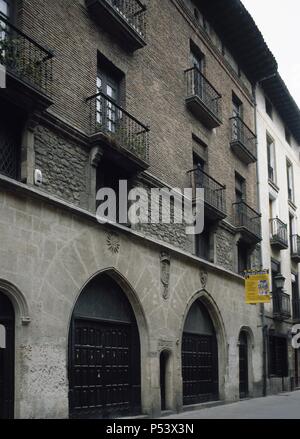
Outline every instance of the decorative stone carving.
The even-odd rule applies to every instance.
[[[97,167],[101,160],[103,155],[101,148],[97,147],[95,147],[91,149],[90,154],[90,162],[91,166],[96,167]]]
[[[168,299],[169,295],[169,291],[170,271],[170,258],[169,254],[165,252],[161,252],[160,258],[161,274],[161,281],[163,289],[162,292],[162,297],[166,300]]]
[[[169,349],[173,347],[174,346],[174,342],[173,341],[160,339],[159,341],[158,339],[158,349],[160,350],[165,349]]]
[[[120,241],[119,236],[117,233],[111,232],[107,234],[107,239],[106,241],[108,249],[112,252],[110,253],[116,254],[119,252],[120,248]]]
[[[208,277],[208,273],[205,271],[200,271],[200,280],[202,288],[203,289],[205,289],[207,284]]]

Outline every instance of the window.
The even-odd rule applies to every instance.
[[[242,242],[239,242],[238,245],[238,273],[242,275],[244,275],[244,272],[250,268],[249,257],[249,252],[248,248],[246,244]]]
[[[291,134],[287,127],[285,127],[285,137],[286,141],[290,146],[291,144]]]
[[[0,324],[0,349],[5,349],[6,347],[6,329],[4,325]]]
[[[292,300],[293,318],[295,319],[299,319],[300,317],[300,304],[299,285],[299,278],[298,274],[291,273],[293,274],[291,275],[292,281]]]
[[[196,44],[191,41],[190,44],[190,57],[191,65],[192,67],[196,67],[201,73],[203,69],[203,64],[204,56],[200,49]]]
[[[124,76],[113,64],[100,54],[99,56],[98,62],[97,85],[97,93],[99,94],[96,103],[96,122],[101,126],[103,130],[115,133],[119,122],[122,116],[121,112],[117,107],[120,103],[120,89],[121,81]]]
[[[294,216],[290,214],[289,217],[289,230],[290,236],[293,236],[295,233],[295,220]]]
[[[280,275],[281,270],[281,266],[280,262],[276,261],[277,260],[272,260],[271,263],[271,272],[272,288],[272,292],[275,288],[275,283],[274,279],[279,273]]]
[[[273,116],[273,106],[270,100],[266,97],[265,98],[265,104],[266,112],[272,120]]]
[[[275,165],[275,147],[273,139],[267,135],[267,149],[268,169],[268,179],[274,183],[276,182]]]
[[[119,180],[128,180],[127,195],[131,189],[129,180],[129,176],[124,169],[120,167],[115,163],[105,159],[102,159],[97,169],[96,180],[96,192],[102,188],[109,188],[114,190],[116,195],[116,221],[118,224],[120,219],[119,216],[119,195],[120,197],[119,188]],[[96,207],[98,208],[98,202]]]
[[[233,117],[240,117],[242,120],[243,116],[243,105],[240,99],[233,93],[232,96],[233,115]]]
[[[10,0],[0,0],[0,13],[4,15],[4,16],[8,18],[11,14],[10,13],[11,6],[10,4]]]
[[[210,237],[211,239],[210,233],[210,229],[209,229],[206,224],[205,227],[202,233],[197,235],[195,235],[196,243],[196,255],[201,258],[206,260],[210,260]]]
[[[287,169],[287,175],[288,193],[288,197],[289,201],[294,202],[294,192],[293,173],[293,169],[292,165],[288,160],[286,165]]]
[[[279,377],[288,377],[288,358],[287,339],[285,336],[281,336],[269,335],[269,375]]]
[[[235,175],[235,193],[236,203],[240,203],[241,201],[245,201],[246,197],[246,182],[244,178],[237,173]]]
[[[196,8],[194,8],[194,16],[199,23],[200,20],[200,14],[198,9]]]

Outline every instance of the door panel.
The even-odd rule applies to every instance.
[[[134,343],[131,335],[132,327],[128,324],[108,323],[99,321],[75,319],[74,324],[74,336],[72,354],[72,362],[70,370],[70,394],[71,416],[85,416],[106,417],[114,413],[123,413],[130,412],[134,406],[138,405],[138,401],[135,401],[133,387],[134,366],[133,362],[134,354]]]
[[[214,400],[218,400],[218,366],[217,343],[216,338],[213,336],[185,333],[183,334],[182,357],[183,389],[183,404],[185,405]]]

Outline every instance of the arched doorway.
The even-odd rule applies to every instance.
[[[248,336],[245,331],[241,331],[239,338],[239,389],[240,399],[248,397],[249,393],[249,379],[248,356]]]
[[[118,284],[106,274],[100,274],[88,283],[77,300],[72,316],[69,341],[69,374],[70,396],[69,400],[71,417],[98,418],[106,418],[124,415],[131,415],[140,413],[141,399],[140,341],[136,320],[131,306],[125,294]]]
[[[14,417],[14,348],[15,342],[14,337],[15,315],[13,306],[7,296],[0,292],[0,419],[10,419]]]
[[[192,306],[187,316],[184,327],[182,343],[182,366],[183,388],[183,405],[195,404],[208,401],[217,400],[219,396],[218,369],[218,350],[217,339],[213,323],[205,306],[200,300],[196,300]]]

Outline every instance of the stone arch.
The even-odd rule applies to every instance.
[[[75,305],[78,299],[85,288],[93,279],[102,274],[105,274],[112,278],[120,287],[122,289],[130,303],[137,321],[138,327],[140,334],[141,339],[147,340],[148,345],[148,323],[141,303],[134,289],[125,277],[114,267],[110,267],[96,272],[89,278],[78,292],[75,298],[73,307],[69,316],[68,333]]]
[[[248,370],[248,396],[253,396],[254,388],[254,381],[253,360],[253,351],[255,347],[254,335],[252,329],[248,326],[242,326],[239,331],[237,339],[237,344],[239,348],[241,334],[245,334],[245,335],[247,339],[247,354],[248,366],[247,364]],[[238,369],[239,371],[240,369],[240,365]]]
[[[30,319],[29,310],[26,298],[24,296],[18,288],[10,282],[0,278],[0,291],[7,296],[11,301],[14,307],[15,313],[17,318],[21,324],[26,325],[30,323]]]
[[[182,338],[184,330],[184,326],[188,315],[194,303],[199,300],[205,307],[213,324],[215,330],[218,348],[218,364],[219,386],[219,396],[220,400],[225,400],[225,388],[227,372],[228,356],[227,339],[225,327],[221,313],[219,308],[215,301],[206,289],[202,289],[193,294],[188,303],[185,310],[182,321],[180,331],[180,341],[179,346],[180,348],[180,353],[182,349]],[[182,370],[182,363],[181,368]]]
[[[71,327],[72,318],[75,307],[78,300],[85,289],[90,283],[98,277],[104,276],[111,278],[121,289],[128,301],[132,309],[133,314],[135,318],[139,335],[140,345],[141,382],[141,403],[142,413],[149,413],[151,409],[151,397],[148,364],[144,359],[147,357],[147,353],[149,350],[149,338],[148,323],[141,303],[134,289],[125,277],[114,267],[110,267],[96,272],[88,279],[77,294],[69,317],[68,332],[68,340]]]

